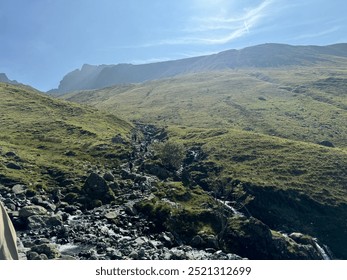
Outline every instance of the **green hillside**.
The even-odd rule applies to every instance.
[[[1,126],[0,139],[0,179],[4,182],[20,182],[33,186],[52,187],[57,185],[65,180],[79,178],[84,174],[90,164],[97,165],[117,165],[117,160],[128,150],[127,138],[132,126],[112,115],[106,115],[88,107],[50,98],[31,88],[0,83],[0,122]],[[112,138],[119,134],[124,140],[124,144],[112,143]]]
[[[339,258],[347,258],[346,244],[347,174],[347,102],[345,89],[347,85],[345,61],[342,59],[334,65],[321,63],[309,67],[255,68],[198,73],[150,82],[112,87],[99,90],[76,92],[62,96],[67,100],[89,104],[108,112],[116,112],[125,119],[155,124],[166,128],[171,139],[177,142],[182,142],[187,148],[200,147],[206,158],[186,170],[183,180],[187,185],[198,185],[208,191],[221,191],[227,193],[236,187],[240,187],[247,197],[247,208],[253,216],[261,220],[274,229],[286,232],[298,231],[317,237],[330,247]]]
[[[208,128],[233,128],[296,140],[315,143],[328,141],[339,147],[346,147],[347,133],[346,129],[347,117],[347,105],[345,88],[347,84],[345,67],[335,67],[333,71],[328,67],[316,67],[234,70],[193,74],[178,77],[139,84],[111,87],[100,90],[77,92],[68,94],[63,97],[68,100],[93,105],[108,112],[114,112],[129,120],[139,120],[146,123],[155,123],[163,126],[168,125],[181,125],[189,127]]]
[[[347,244],[345,236],[347,229],[345,221],[347,220],[347,153],[345,149],[324,147],[320,145],[296,141],[244,131],[229,129],[201,129],[171,126],[168,130],[170,138],[182,143],[188,147],[201,147],[206,159],[187,170],[187,181],[191,184],[197,184],[209,191],[220,191],[220,186],[224,194],[232,193],[238,197],[237,190],[240,187],[250,201],[245,203],[250,214],[260,219],[272,228],[284,231],[298,231],[315,236],[327,244],[341,257],[345,258],[347,252],[340,244]]]

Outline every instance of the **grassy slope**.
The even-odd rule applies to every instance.
[[[52,175],[60,172],[69,178],[75,178],[83,174],[89,164],[112,164],[103,157],[107,153],[124,153],[127,149],[126,145],[111,144],[111,138],[119,133],[126,139],[131,127],[128,123],[123,121],[112,115],[105,115],[91,108],[53,99],[43,95],[37,91],[26,87],[9,85],[0,83],[0,121],[1,125],[0,140],[0,173],[4,178],[29,184],[36,184],[46,185],[55,184]],[[24,169],[18,170],[5,167],[9,162],[13,162],[14,158],[4,155],[11,150],[20,158],[15,161]],[[65,154],[70,151],[70,156]],[[48,174],[49,169],[53,174]]]
[[[260,70],[254,69],[204,73],[194,74],[135,85],[113,87],[100,90],[68,94],[63,97],[69,100],[84,103],[88,103],[111,112],[116,112],[125,118],[164,125],[182,125],[190,127],[209,128],[213,127],[241,129],[296,140],[315,143],[325,140],[331,141],[335,146],[346,147],[347,132],[346,128],[347,118],[347,103],[345,89],[347,84],[346,73],[344,67],[337,67],[333,69],[326,67],[297,68]]]
[[[208,160],[222,167],[222,173],[218,175],[243,182],[254,199],[249,206],[254,216],[258,217],[273,228],[289,231],[299,231],[316,236],[331,247],[339,258],[347,258],[346,242],[347,176],[347,126],[346,71],[344,66],[347,62],[342,59],[335,65],[325,65],[306,67],[295,67],[284,69],[248,69],[194,74],[141,84],[122,86],[70,94],[65,96],[68,100],[90,104],[110,112],[116,111],[129,120],[140,120],[169,127],[170,137],[183,142],[188,146],[200,144],[208,155]],[[336,148],[328,148],[315,144],[324,140],[332,141]],[[211,180],[220,179],[212,175]]]
[[[275,186],[279,189],[286,190],[290,189],[305,193],[313,199],[322,203],[334,204],[347,203],[347,188],[345,184],[347,180],[347,153],[344,149],[334,148],[329,148],[314,144],[290,140],[244,131],[229,129],[191,129],[179,127],[170,127],[169,132],[170,137],[182,142],[187,146],[201,145],[204,151],[209,155],[207,159],[222,167],[224,171],[219,175],[260,186]]]

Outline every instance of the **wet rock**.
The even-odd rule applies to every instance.
[[[171,233],[167,232],[164,232],[159,235],[159,239],[162,243],[163,241],[164,246],[169,247],[169,248],[173,246],[174,244],[174,237]]]
[[[136,251],[132,251],[129,255],[129,259],[130,258],[134,260],[138,259],[138,257],[139,257],[137,252]]]
[[[170,251],[171,254],[170,259],[173,260],[182,260],[187,259],[187,256],[185,251],[179,248],[172,248]]]
[[[301,233],[295,232],[292,233],[288,236],[296,242],[305,245],[314,245],[315,243],[312,237],[305,235]]]

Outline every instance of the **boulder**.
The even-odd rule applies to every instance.
[[[318,144],[324,146],[333,148],[334,147],[335,147],[333,143],[327,140],[323,140],[325,141],[318,142]]]
[[[21,166],[16,163],[10,162],[6,164],[6,167],[10,169],[21,170],[22,168]]]
[[[61,254],[60,253],[57,247],[57,245],[53,244],[40,244],[42,245],[37,245],[32,247],[30,251],[35,252],[40,255],[41,254],[42,254],[46,255],[48,259],[55,259],[59,258]]]
[[[32,230],[34,229],[47,228],[58,226],[62,225],[62,218],[60,215],[48,216],[47,216],[34,215],[27,218],[27,227]]]
[[[16,153],[12,151],[10,151],[6,153],[5,156],[8,157],[17,157]]]
[[[24,185],[17,184],[12,187],[12,192],[17,195],[25,193],[27,188],[26,187],[25,185]]]
[[[99,200],[103,202],[104,203],[108,203],[114,199],[114,195],[113,191],[109,188],[105,179],[99,175],[95,173],[91,173],[88,178],[87,178],[83,187],[83,190],[88,197],[89,198],[93,200]]]
[[[44,207],[35,205],[28,205],[30,206],[26,206],[19,210],[19,217],[22,218],[27,218],[34,215],[47,215],[47,211]]]
[[[114,177],[112,173],[110,172],[106,172],[103,177],[106,181],[111,182],[113,182],[115,178]]]

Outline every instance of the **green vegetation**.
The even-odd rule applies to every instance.
[[[275,186],[280,189],[293,189],[304,192],[320,202],[336,203],[347,202],[347,190],[345,186],[347,179],[347,152],[343,149],[324,147],[320,145],[283,139],[276,137],[236,130],[206,129],[192,129],[177,127],[170,127],[169,132],[170,137],[184,143],[188,146],[200,145],[208,156],[208,162],[212,162],[223,170],[217,176],[229,177],[242,182],[247,182],[261,186]],[[215,180],[211,174],[210,181]]]
[[[185,151],[184,146],[178,142],[170,141],[165,141],[167,142],[162,142],[153,144],[153,149],[156,154],[157,154],[163,165],[171,169],[177,170],[181,166],[186,154]]]
[[[192,147],[200,147],[205,156],[183,173],[185,186],[200,185],[204,190],[220,192],[219,188],[231,189],[235,186],[242,186],[241,192],[248,195],[245,200],[252,215],[265,223],[274,230],[297,231],[317,237],[331,248],[338,257],[346,258],[347,254],[346,228],[347,190],[347,136],[346,61],[342,60],[335,63],[323,63],[299,67],[295,66],[278,68],[249,68],[192,74],[140,84],[111,87],[99,90],[78,92],[67,94],[63,98],[73,101],[90,104],[108,112],[116,112],[129,121],[138,120],[167,128],[170,141],[183,145],[188,149]]]
[[[128,137],[131,128],[130,124],[119,119],[113,115],[106,115],[86,106],[79,105],[52,99],[29,87],[11,85],[0,83],[0,121],[1,125],[0,140],[0,173],[3,180],[21,182],[32,186],[53,187],[60,184],[66,179],[80,180],[91,164],[96,165],[114,167],[118,166],[119,159],[128,153]],[[112,143],[112,137],[119,135],[124,139],[124,143]],[[9,169],[8,163],[16,164]]]
[[[159,183],[156,190],[153,194],[156,195],[149,199],[141,201],[137,206],[140,211],[151,217],[156,224],[159,230],[165,229],[179,234],[189,240],[196,234],[218,234],[221,229],[221,221],[217,219],[218,204],[211,196],[198,187],[190,188],[183,186],[181,182]]]
[[[323,66],[258,69],[230,70],[193,74],[139,84],[112,87],[99,90],[78,92],[67,94],[63,98],[76,102],[90,104],[107,111],[116,113],[126,119],[131,120],[139,120],[145,123],[152,123],[164,126],[169,125],[178,125],[197,128],[227,128],[238,129],[307,142],[316,143],[326,140],[331,142],[338,147],[346,148],[347,103],[344,89],[347,84],[345,65],[339,66]]]

